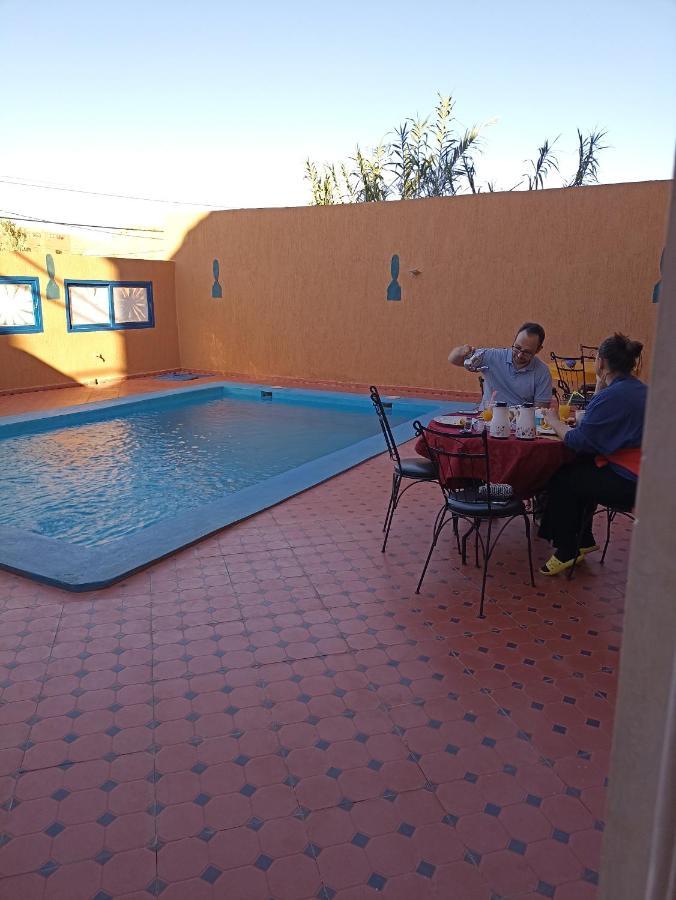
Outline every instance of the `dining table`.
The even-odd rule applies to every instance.
[[[575,458],[575,453],[554,435],[539,435],[530,440],[518,439],[513,433],[507,438],[487,438],[491,482],[509,484],[517,498],[526,500],[542,490],[560,467]],[[429,427],[437,433],[427,432],[427,440],[434,447],[453,452],[458,452],[458,443],[450,439],[458,436],[461,429],[432,420]],[[467,454],[482,453],[482,439],[480,435],[463,437],[462,447]],[[468,459],[466,473],[462,472],[463,460],[455,458],[454,463],[454,475],[472,477],[476,470]],[[414,448],[419,455],[427,457],[428,453],[424,438],[419,437]],[[442,457],[442,471],[444,462]]]

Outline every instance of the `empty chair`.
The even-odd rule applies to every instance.
[[[588,400],[593,396],[595,388],[595,379],[589,371],[589,366],[584,364],[589,362],[593,357],[587,356],[582,353],[578,356],[568,357],[561,356],[552,352],[550,355],[556,369],[557,377],[557,386],[565,400],[569,400],[573,392]],[[588,351],[592,348],[584,348]]]
[[[392,485],[387,511],[383,527],[385,534],[381,552],[385,552],[394,513],[402,496],[408,488],[418,483],[431,482],[436,481],[436,467],[432,461],[421,457],[401,458],[389,424],[386,412],[378,391],[375,386],[370,386],[370,397],[375,408],[387,447],[388,452],[393,464]],[[411,483],[401,490],[402,479],[408,479]]]
[[[534,579],[529,518],[523,501],[514,498],[509,485],[491,483],[487,433],[483,431],[480,436],[469,434],[450,435],[423,427],[420,422],[414,422],[415,433],[424,439],[430,459],[435,463],[444,501],[435,521],[432,542],[416,590],[418,594],[433,552],[443,528],[449,521],[453,521],[456,534],[458,519],[469,523],[469,527],[462,537],[461,546],[462,564],[467,561],[467,540],[474,534],[476,566],[479,567],[479,544],[483,554],[483,570],[479,617],[484,618],[484,603],[488,564],[496,545],[506,526],[515,518],[520,517],[524,523],[528,549],[528,557],[531,585],[535,584]],[[493,538],[493,524],[497,519],[502,521],[497,535]],[[483,522],[487,522],[487,531],[485,537],[480,530]],[[480,437],[480,450],[475,448]]]

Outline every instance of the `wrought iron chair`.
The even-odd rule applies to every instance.
[[[386,410],[376,387],[370,386],[370,396],[378,417],[390,458],[393,464],[392,485],[387,511],[383,527],[385,533],[381,552],[385,552],[394,513],[404,493],[415,484],[435,482],[437,478],[437,469],[432,461],[421,457],[407,458],[401,458],[388,421]],[[407,485],[400,491],[401,484],[404,479],[408,479],[411,483]]]
[[[580,354],[582,358],[591,361],[595,361],[598,351],[598,346],[580,344]]]
[[[491,483],[487,433],[481,432],[481,451],[467,450],[466,441],[478,436],[470,434],[449,435],[422,426],[418,420],[413,425],[417,435],[423,438],[429,455],[437,468],[437,479],[441,487],[444,503],[436,517],[431,545],[416,590],[419,594],[433,551],[444,527],[452,519],[456,528],[458,518],[470,524],[462,537],[461,554],[463,566],[467,561],[467,541],[473,533],[475,540],[475,563],[479,567],[479,543],[483,554],[483,570],[479,616],[484,619],[484,605],[488,563],[498,541],[507,525],[515,518],[522,517],[526,533],[531,584],[535,587],[529,518],[523,501],[513,498],[509,485],[495,485]],[[500,519],[503,523],[493,539],[493,522]],[[485,538],[480,531],[482,522],[488,522]]]
[[[575,570],[580,547],[583,536],[587,526],[591,526],[596,515],[605,513],[606,517],[606,536],[600,561],[601,566],[604,564],[611,537],[611,531],[612,523],[619,514],[635,522],[634,508],[616,506],[600,504],[594,504],[587,513],[583,521],[583,525],[578,534],[576,552],[574,559],[573,565],[568,571],[567,576],[569,580],[572,578]]]
[[[569,400],[572,394],[578,394],[586,401],[592,398],[596,385],[588,381],[588,376],[585,366],[585,361],[593,358],[582,354],[578,356],[570,357],[560,356],[552,352],[551,357],[557,372],[557,385],[565,401]]]

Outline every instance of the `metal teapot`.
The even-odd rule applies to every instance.
[[[524,403],[519,408],[516,420],[516,438],[523,440],[533,440],[536,436],[535,409],[532,403]]]
[[[509,438],[511,432],[510,425],[509,410],[506,402],[499,401],[494,404],[492,418],[490,424],[490,436],[494,438],[499,438],[504,439]]]

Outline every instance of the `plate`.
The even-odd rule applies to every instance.
[[[467,421],[471,421],[472,416],[467,414],[456,414],[454,415],[444,415],[435,417],[434,421],[440,424],[453,427],[464,427]]]
[[[538,435],[549,436],[557,436],[552,428],[543,426],[542,425],[538,425],[536,430]]]

